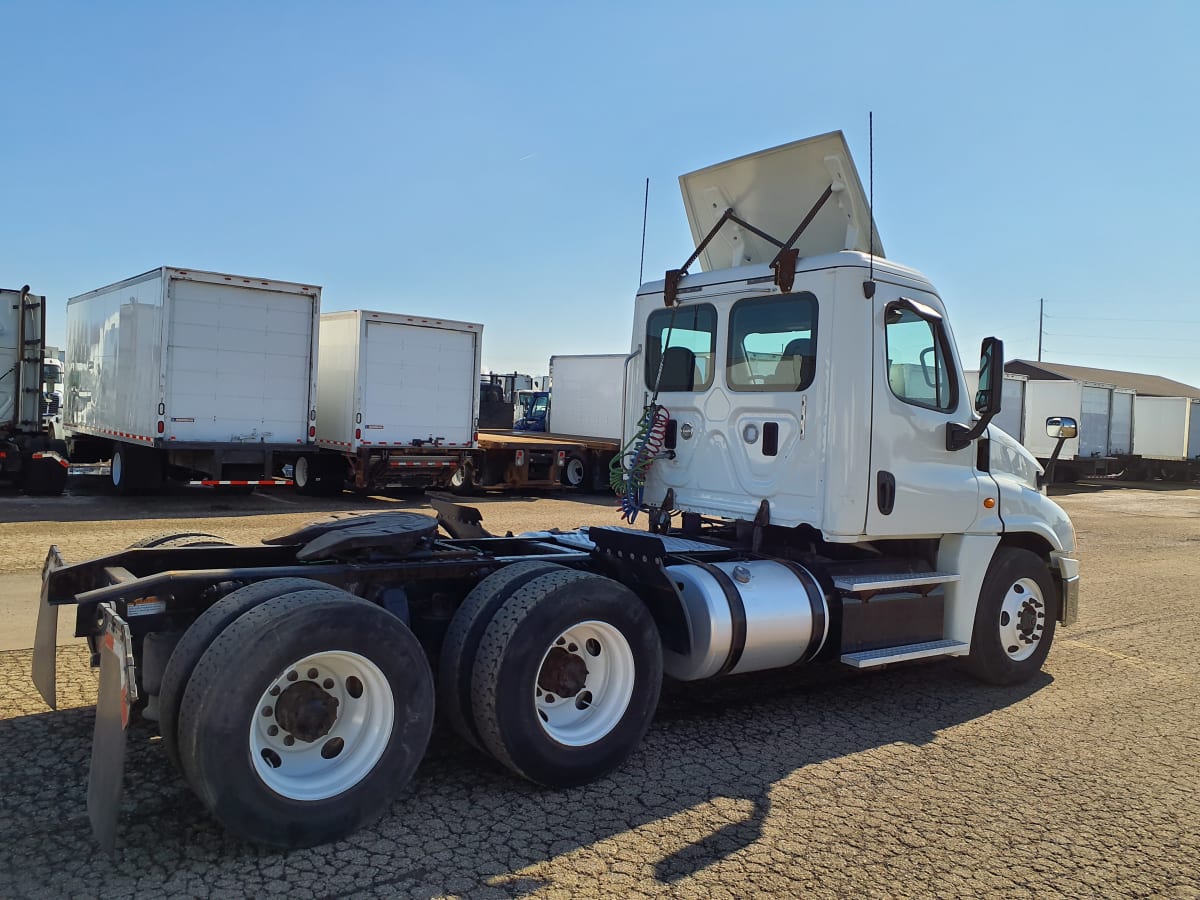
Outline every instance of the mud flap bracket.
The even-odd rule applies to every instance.
[[[117,826],[123,789],[123,773],[130,711],[138,698],[131,641],[128,625],[107,602],[97,606],[103,620],[100,644],[101,652],[99,687],[87,798],[87,809],[94,836],[104,852],[112,852],[115,848]]]

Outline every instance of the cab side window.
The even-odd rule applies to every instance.
[[[949,411],[957,406],[957,385],[951,372],[949,347],[942,321],[923,318],[905,304],[892,304],[885,310],[885,337],[889,385],[894,395],[906,403],[934,410]]]
[[[707,389],[713,382],[717,320],[715,309],[710,303],[656,310],[647,319],[645,384],[647,389],[665,392],[699,392]]]

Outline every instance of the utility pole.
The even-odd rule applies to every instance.
[[[1039,327],[1038,350],[1037,361],[1042,362],[1042,338],[1043,330],[1044,308],[1044,298],[1039,298]]]

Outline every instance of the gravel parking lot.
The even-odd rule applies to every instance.
[[[200,808],[147,727],[131,730],[124,811],[116,855],[101,855],[91,841],[84,799],[97,680],[81,641],[59,648],[59,713],[48,712],[29,680],[30,650],[0,652],[0,896],[394,896],[750,896],[1200,896],[1200,616],[1195,587],[1200,574],[1200,489],[1121,486],[1075,487],[1060,497],[1079,531],[1084,579],[1080,622],[1060,633],[1041,677],[1016,688],[983,687],[942,662],[855,675],[841,669],[746,676],[712,684],[668,685],[645,745],[626,766],[591,786],[555,793],[519,781],[439,727],[418,776],[378,824],[336,844],[285,854],[231,840]],[[0,495],[2,626],[15,634],[25,626],[17,613],[35,604],[36,574],[51,542],[73,560],[116,549],[147,533],[195,527],[240,541],[257,540],[338,508],[423,508],[420,496],[310,501],[285,492],[232,498],[196,491],[136,500],[109,496],[82,482],[59,502]],[[474,498],[492,532],[617,522],[608,498]]]

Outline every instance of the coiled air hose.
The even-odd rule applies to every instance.
[[[645,409],[634,436],[610,463],[610,486],[619,499],[619,507],[623,519],[632,525],[641,507],[646,478],[650,467],[663,448],[669,416],[668,409],[652,401]]]

